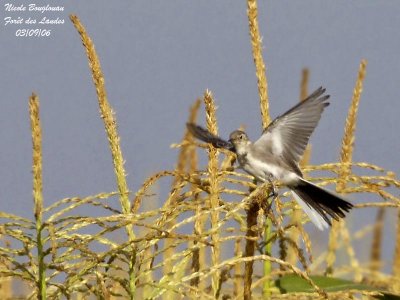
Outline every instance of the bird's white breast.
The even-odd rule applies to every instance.
[[[248,173],[254,176],[258,179],[262,181],[266,181],[271,173],[274,179],[280,180],[283,184],[288,185],[295,183],[298,178],[297,174],[284,168],[279,165],[272,162],[262,161],[254,157],[250,152],[245,155],[238,155],[238,159],[239,163],[244,170]]]

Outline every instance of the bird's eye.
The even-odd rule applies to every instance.
[[[243,135],[241,135],[238,137],[242,140],[243,139]]]

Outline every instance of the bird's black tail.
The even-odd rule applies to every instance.
[[[314,184],[302,179],[298,185],[290,187],[292,190],[295,198],[304,211],[305,211],[315,225],[321,230],[331,224],[330,216],[331,217],[336,220],[345,217],[345,213],[349,211],[353,206],[352,204],[343,199],[339,196]]]

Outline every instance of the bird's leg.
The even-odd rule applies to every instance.
[[[273,182],[273,175],[271,174],[269,174],[267,178],[268,183],[271,185],[272,189],[272,191],[270,196],[274,197],[273,198],[273,201],[278,196],[278,192],[276,187],[274,183]]]

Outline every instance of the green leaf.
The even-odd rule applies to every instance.
[[[400,300],[400,295],[395,295],[374,287],[365,284],[357,283],[351,281],[338,278],[329,277],[323,276],[310,276],[311,280],[319,287],[327,292],[334,292],[351,290],[368,291],[377,291],[383,294],[375,297],[376,299],[383,300]],[[275,281],[275,285],[280,289],[281,293],[311,292],[314,292],[314,290],[310,284],[304,279],[294,274],[290,274],[282,277]]]
[[[364,284],[359,283],[355,283],[351,281],[337,278],[322,276],[310,276],[311,280],[319,287],[323,289],[327,292],[345,291],[348,290],[373,291],[377,289],[371,287]],[[309,283],[304,279],[294,274],[290,274],[282,277],[275,281],[276,286],[281,290],[281,293],[308,292],[313,292],[315,291]]]

